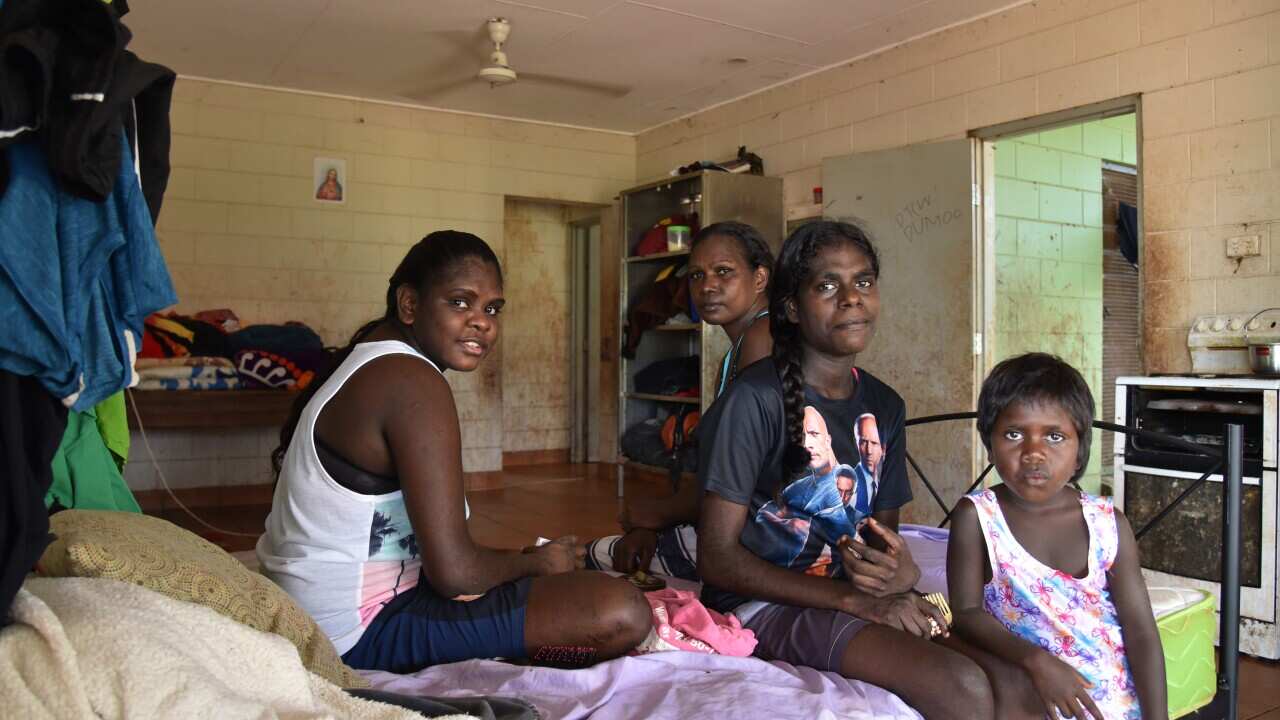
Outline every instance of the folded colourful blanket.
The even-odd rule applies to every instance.
[[[140,380],[134,389],[139,390],[232,390],[239,389],[241,385],[239,379],[234,377],[194,378],[149,378]]]
[[[138,371],[140,381],[163,379],[188,379],[198,381],[212,381],[221,378],[235,378],[237,374],[234,368],[230,368],[219,366],[201,365],[197,366],[182,366],[150,368]]]
[[[262,388],[300,390],[306,388],[320,371],[327,367],[331,359],[330,355],[322,350],[293,351],[286,353],[279,353],[258,349],[239,350],[235,357],[235,365],[242,383],[248,388]]]
[[[156,368],[206,366],[222,367],[234,371],[235,367],[234,363],[226,357],[212,356],[188,356],[184,357],[164,358],[138,358],[135,363],[135,368],[140,371]]]

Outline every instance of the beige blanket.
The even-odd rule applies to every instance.
[[[0,703],[5,717],[39,719],[222,718],[310,720],[324,718],[355,718],[373,720],[405,720],[422,717],[413,712],[348,696],[339,688],[302,668],[295,647],[281,637],[251,629],[202,606],[175,600],[135,585],[112,580],[80,578],[29,578],[12,607],[13,624],[0,631]]]

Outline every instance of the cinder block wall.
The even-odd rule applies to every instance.
[[[315,328],[328,344],[343,344],[360,324],[382,314],[387,279],[410,245],[432,230],[452,228],[477,233],[503,258],[508,284],[520,285],[531,266],[504,260],[504,197],[511,196],[569,202],[606,203],[635,179],[635,138],[624,135],[185,79],[178,80],[174,95],[170,184],[157,232],[180,298],[179,312],[230,306],[247,323],[301,320]],[[171,484],[183,487],[269,482],[267,455],[276,443],[276,430],[247,430],[230,433],[153,432],[150,437]],[[449,373],[462,420],[464,468],[471,472],[501,468],[504,355],[522,355],[520,333],[509,333],[497,352],[474,374]],[[313,200],[312,167],[314,156],[344,158],[349,173],[344,206],[323,205]],[[157,480],[137,437],[126,478],[134,489],[154,489]]]
[[[1103,319],[1103,295],[1102,160],[1137,163],[1135,118],[1133,114],[1009,138],[995,143],[996,199],[996,333],[992,340],[996,361],[1033,350],[1056,353],[1081,371],[1093,391],[1096,406],[1102,409]],[[1104,453],[1094,452],[1081,483],[1088,491],[1097,492],[1101,482],[1101,463]],[[1101,431],[1094,431],[1094,447],[1101,448]]]
[[[768,173],[783,176],[787,205],[807,203],[811,188],[822,184],[821,160],[825,157],[964,136],[970,130],[1135,93],[1142,93],[1144,260],[1144,362],[1149,372],[1187,372],[1190,365],[1184,339],[1195,314],[1247,310],[1280,299],[1280,262],[1274,260],[1275,227],[1280,221],[1280,5],[1270,0],[1039,0],[651,129],[637,138],[639,180],[653,179],[691,158],[727,158],[743,143],[765,159]],[[1239,264],[1224,258],[1225,237],[1260,234],[1264,254]]]

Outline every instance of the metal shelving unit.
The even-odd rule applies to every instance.
[[[686,262],[689,249],[633,257],[631,251],[644,232],[667,216],[697,213],[699,226],[734,219],[757,227],[776,251],[780,247],[785,224],[781,178],[717,172],[697,172],[640,185],[620,194],[619,212],[621,251],[619,328],[627,326],[627,311],[663,270]],[[644,334],[634,358],[621,358],[619,365],[619,448],[622,434],[634,424],[684,406],[694,405],[705,411],[713,399],[720,359],[729,347],[724,333],[701,322],[661,324]],[[679,397],[636,392],[634,374],[654,361],[692,355],[700,358],[700,397]],[[629,460],[619,449],[618,463],[650,469],[654,467]],[[622,495],[622,469],[620,464],[617,488]]]

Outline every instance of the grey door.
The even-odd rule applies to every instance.
[[[957,140],[827,159],[822,166],[826,217],[857,222],[868,230],[879,251],[881,271],[881,314],[871,348],[856,362],[900,392],[907,404],[907,418],[973,410],[976,401],[975,358],[975,246],[973,152],[970,140]],[[948,505],[953,505],[974,477],[975,440],[972,421],[955,421],[908,429],[907,448]],[[912,471],[912,484],[915,500],[903,509],[903,520],[934,524],[942,518],[941,511]]]

